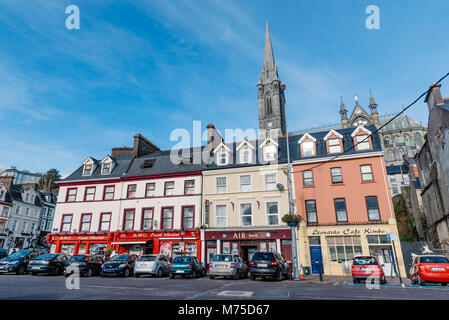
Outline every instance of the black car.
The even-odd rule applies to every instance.
[[[134,264],[137,259],[137,255],[131,255],[125,254],[123,255],[117,255],[110,258],[102,265],[101,272],[101,277],[108,276],[120,276],[129,277],[132,273],[134,269]]]
[[[30,260],[39,256],[46,252],[40,250],[32,249],[26,249],[28,250],[23,250],[11,253],[9,256],[0,260],[0,273],[7,273],[14,272],[21,275],[27,273],[27,266]]]
[[[64,270],[65,277],[78,272],[81,275],[89,276],[88,277],[101,274],[101,269],[104,262],[103,257],[99,255],[73,255],[67,262],[65,266],[65,272]]]
[[[37,275],[39,273],[44,273],[53,275],[57,276],[62,275],[66,263],[69,258],[69,256],[65,254],[46,253],[35,258],[30,261],[27,268],[29,272],[33,275]]]
[[[6,249],[0,248],[0,259],[2,259],[8,256],[8,250]]]
[[[281,282],[284,279],[288,279],[290,274],[289,271],[289,267],[287,263],[279,253],[269,252],[255,252],[249,264],[250,268],[250,276],[251,280],[255,280],[256,276],[262,276],[263,280],[267,276],[271,277]]]

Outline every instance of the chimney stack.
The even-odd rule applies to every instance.
[[[4,184],[8,192],[10,192],[11,188],[13,184],[14,178],[13,176],[0,176],[0,182]]]
[[[441,86],[441,84],[435,85],[435,83],[431,83],[433,84],[429,87],[432,88],[427,94],[424,102],[426,102],[428,106],[429,112],[430,113],[432,109],[435,105],[438,105],[444,103],[440,90]],[[431,87],[434,86],[433,88]]]
[[[131,154],[135,157],[140,157],[144,155],[158,151],[160,151],[160,149],[155,145],[147,139],[140,134],[136,134],[134,137],[134,141],[133,154]]]

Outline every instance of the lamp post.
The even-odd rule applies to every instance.
[[[182,228],[180,232],[181,236],[181,241],[183,249],[183,255],[185,255],[185,246],[183,238],[185,234],[185,232],[183,228]]]

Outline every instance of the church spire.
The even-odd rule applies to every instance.
[[[262,69],[261,80],[263,84],[269,83],[273,81],[278,79],[277,67],[275,62],[274,57],[271,40],[268,23],[267,19],[266,26],[265,46],[264,57],[264,61]]]
[[[341,121],[343,129],[348,127],[348,121],[349,123],[347,116],[347,112],[343,99],[342,95],[341,97],[340,112],[339,112],[341,116]]]

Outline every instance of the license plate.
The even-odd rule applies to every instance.
[[[183,273],[185,271],[181,270],[177,270],[176,273]]]
[[[360,268],[361,271],[367,271],[371,269],[368,268]]]
[[[258,267],[267,267],[269,266],[265,263],[263,264],[258,264]]]
[[[431,270],[434,271],[445,271],[445,268],[439,267],[432,267]]]

